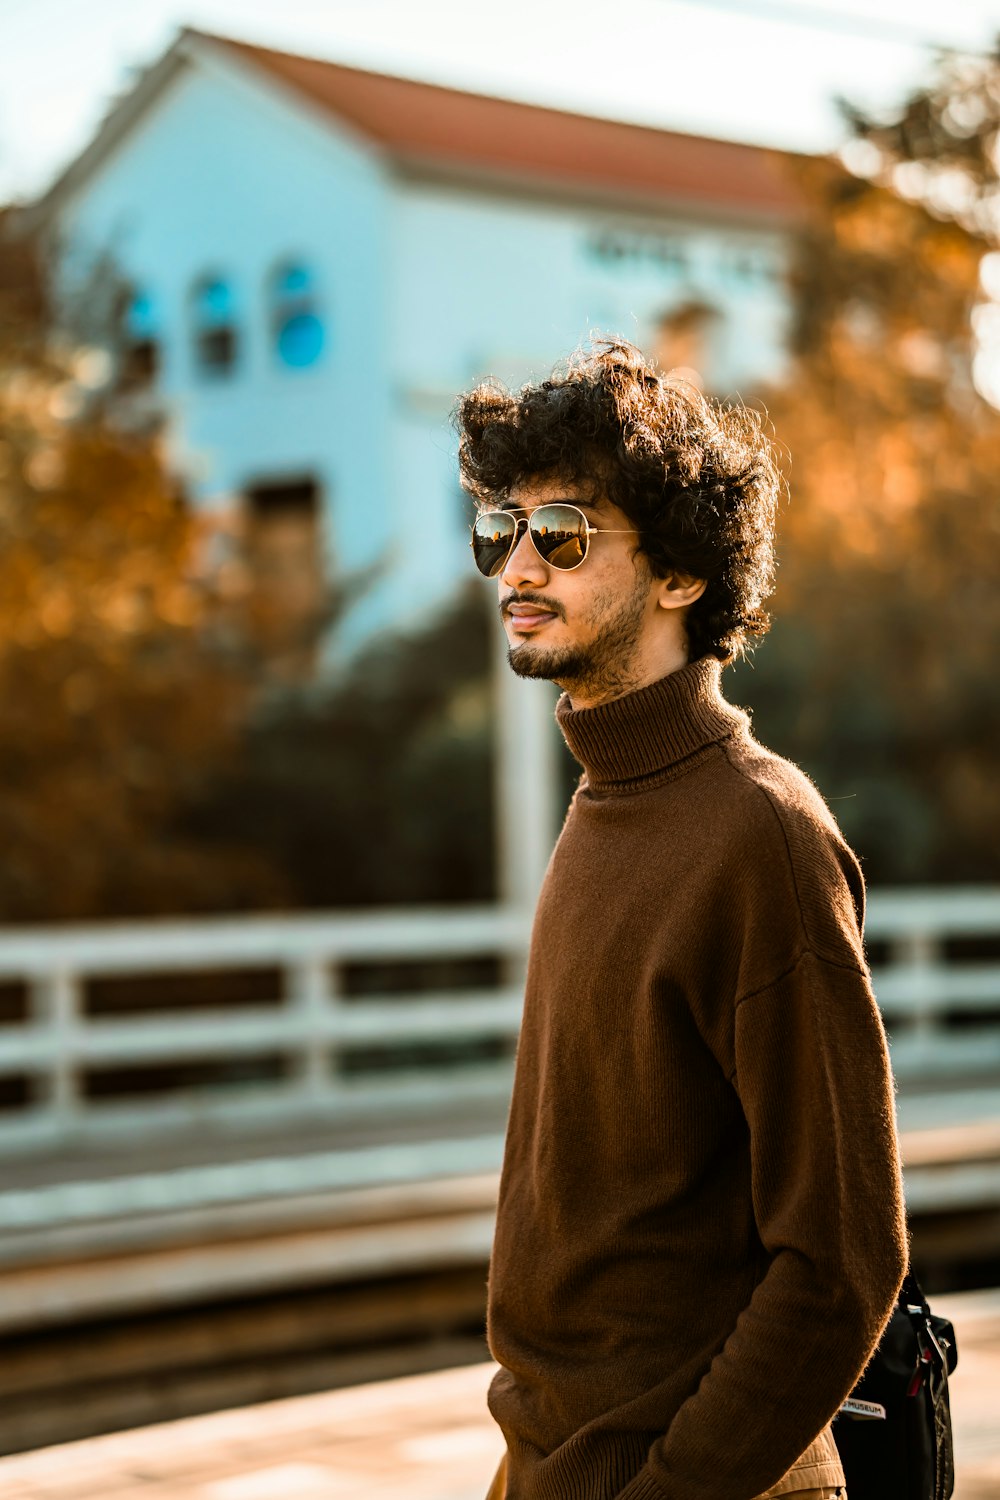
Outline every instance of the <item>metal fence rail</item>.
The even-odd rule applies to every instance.
[[[182,1309],[240,1297],[275,1297],[341,1283],[486,1264],[489,1255],[529,925],[525,912],[498,909],[371,912],[325,917],[148,923],[0,933],[0,1332],[59,1328],[80,1319],[122,1318],[151,1308]],[[1000,891],[874,892],[867,927],[899,1080],[907,1203],[918,1216],[971,1214],[990,1224],[1000,1195]]]
[[[20,1020],[0,1027],[0,1078],[28,1080],[22,1101],[0,1113],[0,1153],[71,1142],[76,1146],[206,1125],[291,1122],[312,1116],[362,1116],[506,1093],[512,1080],[510,1056],[519,1026],[528,921],[517,911],[491,908],[364,912],[339,916],[200,920],[8,931],[0,935],[0,983],[23,982],[27,993]],[[213,1009],[148,1008],[125,1016],[92,1014],[87,995],[91,982],[126,976],[137,982],[162,974],[205,976],[217,972],[275,971],[281,979],[267,1002]],[[88,1072],[176,1064],[233,1063],[276,1055],[283,1063],[276,1077],[246,1084],[217,1078],[203,1087],[184,1082],[166,1092],[122,1100],[90,1097],[86,1087]],[[487,986],[350,996],[344,982],[349,967],[384,966],[392,960],[452,964],[463,959],[491,960],[498,979]],[[377,1067],[378,1051],[436,1043],[453,1049],[461,1041],[507,1043],[495,1060]],[[343,1065],[351,1050],[368,1046],[377,1064],[354,1075]]]
[[[252,1121],[279,1124],[311,1117],[392,1115],[464,1099],[501,1098],[510,1086],[529,922],[525,912],[500,908],[363,912],[333,916],[149,922],[0,932],[0,989],[22,991],[22,1003],[0,1028],[0,1089],[9,1085],[0,1114],[0,1151],[12,1156],[39,1146],[84,1145]],[[890,1032],[894,1066],[902,1087],[1000,1080],[1000,888],[876,891],[870,897],[866,935],[876,955],[874,986]],[[247,1004],[182,1008],[162,1004],[110,1016],[91,1005],[91,986],[109,980],[276,971],[281,975],[274,994]],[[349,992],[347,973],[391,963],[457,965],[467,959],[489,965],[489,981],[375,993]],[[88,1086],[93,1073],[149,1069],[176,1064],[177,1081],[160,1091],[108,1098]],[[210,1064],[230,1071],[193,1084],[183,1069]],[[453,1052],[449,1060],[418,1061],[421,1047]],[[278,1059],[271,1076],[253,1076],[253,1060]],[[368,1067],[350,1067],[360,1048],[368,1051]]]
[[[946,889],[882,890],[870,894],[865,936],[870,946],[885,950],[885,957],[873,966],[873,984],[890,1037],[894,1071],[902,1087],[935,1083],[945,1086],[954,1079],[1000,1080],[1000,887],[971,887]]]

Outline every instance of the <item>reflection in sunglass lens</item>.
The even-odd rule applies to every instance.
[[[498,511],[481,514],[475,522],[473,530],[473,555],[477,567],[484,576],[492,578],[500,572],[510,551],[517,525],[515,516]]]
[[[531,542],[541,558],[556,569],[569,570],[578,567],[587,555],[589,539],[587,521],[582,512],[574,506],[566,504],[541,505],[531,513],[527,523]],[[480,572],[490,578],[497,576],[505,566],[518,533],[518,521],[515,515],[500,511],[489,511],[481,514],[474,524],[472,542],[474,559]]]
[[[529,532],[535,548],[546,562],[559,569],[572,569],[579,565],[586,555],[588,539],[586,519],[580,511],[570,505],[544,505],[534,511],[529,520]]]

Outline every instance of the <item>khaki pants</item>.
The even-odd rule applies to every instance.
[[[779,1496],[794,1500],[848,1500],[843,1472],[832,1431],[828,1425],[778,1483],[756,1500],[769,1500]],[[490,1486],[485,1500],[506,1500],[507,1458],[505,1454]]]

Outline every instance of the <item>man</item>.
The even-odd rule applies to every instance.
[[[508,1448],[490,1496],[524,1500],[748,1500],[761,1495],[842,1495],[843,1476],[829,1424],[878,1343],[902,1280],[908,1256],[890,1071],[862,947],[863,885],[858,865],[819,794],[803,773],[755,742],[746,715],[722,698],[719,670],[766,628],[779,474],[755,414],[710,403],[690,386],[661,379],[631,345],[605,342],[549,380],[513,395],[490,383],[463,397],[458,410],[462,482],[480,504],[472,545],[479,570],[495,579],[514,672],[559,683],[558,724],[584,771],[546,875],[535,918],[489,1281],[488,1338],[499,1368],[488,1401]]]

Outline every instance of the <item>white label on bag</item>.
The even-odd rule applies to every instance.
[[[851,1397],[844,1401],[838,1411],[859,1418],[874,1420],[879,1419],[885,1420],[887,1415],[885,1407],[881,1404]]]

